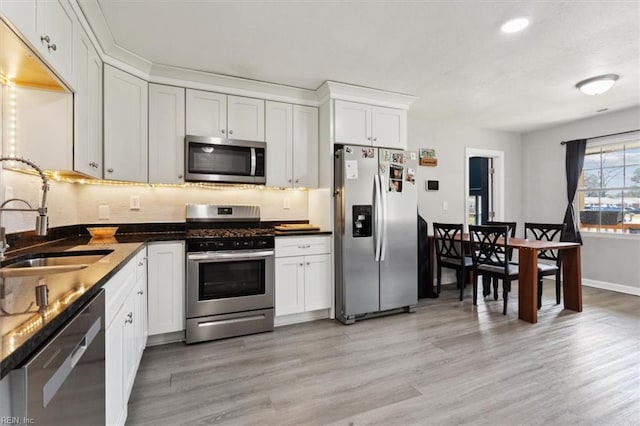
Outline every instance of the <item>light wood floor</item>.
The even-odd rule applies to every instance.
[[[487,298],[474,309],[469,289],[463,302],[458,302],[456,289],[445,285],[439,299],[421,299],[417,312],[361,321],[349,327],[327,320],[277,328],[274,332],[193,345],[173,344],[145,349],[129,404],[128,425],[218,424],[295,425],[335,424],[340,425],[457,425],[461,424],[522,425],[640,425],[640,297],[585,287],[583,291],[584,311],[580,314],[555,305],[553,284],[548,282],[538,324],[533,325],[517,319],[517,286],[512,290],[507,317],[502,315],[502,299]]]

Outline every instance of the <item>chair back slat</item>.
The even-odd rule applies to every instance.
[[[563,224],[534,223],[526,222],[525,225],[525,238],[529,238],[529,234],[531,234],[535,240],[548,241],[558,241],[560,237],[563,228]],[[559,254],[558,250],[540,250],[538,254],[538,259],[544,259],[559,262]]]
[[[509,260],[504,255],[505,250],[509,251],[509,232],[507,226],[469,225],[469,231],[471,242],[471,253],[475,268],[481,265],[492,266],[504,268],[505,276],[507,273]]]
[[[447,258],[462,259],[464,254],[461,244],[463,231],[463,224],[456,224],[433,223],[433,225],[436,249],[436,253],[439,258],[445,257]]]
[[[483,225],[492,226],[507,226],[508,230],[509,237],[515,237],[516,232],[517,222],[499,221],[488,221],[483,223]],[[509,260],[512,260],[513,256],[513,249],[506,250],[503,248],[499,248],[503,256],[506,252]]]

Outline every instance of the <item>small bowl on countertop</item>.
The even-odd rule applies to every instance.
[[[119,228],[120,227],[87,227],[87,230],[90,234],[92,238],[98,240],[108,239],[112,239]]]

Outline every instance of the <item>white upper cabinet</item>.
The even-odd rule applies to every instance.
[[[274,187],[291,187],[293,180],[293,105],[286,103],[266,101],[266,141],[267,145],[266,150],[267,161],[266,168],[266,185]]]
[[[226,95],[217,93],[205,91],[186,89],[186,133],[190,135],[217,137],[226,137],[227,127],[227,116]]]
[[[148,182],[148,82],[108,65],[104,66],[104,179],[140,182]]]
[[[76,81],[74,62],[74,32],[78,30],[79,26],[69,3],[52,0],[3,0],[0,4],[0,10],[33,46],[40,54],[53,68],[71,87],[75,87]]]
[[[185,111],[185,88],[150,83],[149,88],[149,183],[180,184],[184,182],[184,165]]]
[[[371,145],[371,106],[357,103],[335,100],[335,143],[341,143],[367,145]]]
[[[267,186],[286,187],[317,187],[318,181],[318,108],[267,101],[266,106],[266,118],[267,166],[266,170],[267,180]]]
[[[186,89],[186,133],[190,135],[220,137],[253,141],[265,142],[265,100],[241,97],[197,90]]]
[[[406,149],[407,144],[406,129],[406,110],[373,106],[359,103],[336,100],[334,121],[335,127],[335,143],[366,145],[402,149]]]
[[[293,187],[302,187],[313,188],[318,186],[318,109],[314,107],[294,105],[293,112]]]
[[[103,149],[102,138],[102,62],[89,38],[84,32],[80,30],[76,48],[76,71],[77,79],[75,101],[75,119],[74,170],[92,177],[101,179],[103,175],[103,168],[102,153]]]
[[[229,138],[254,141],[265,141],[265,101],[261,99],[239,97],[229,95],[227,98],[227,132]]]
[[[378,146],[392,148],[403,149],[407,149],[407,138],[406,134],[407,124],[407,114],[405,110],[375,106],[372,106],[371,118],[373,145]]]

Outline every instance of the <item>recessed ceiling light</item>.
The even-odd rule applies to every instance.
[[[501,27],[501,31],[505,33],[513,33],[521,31],[528,26],[530,22],[528,18],[524,17],[518,17],[520,18],[515,18],[508,21],[504,23]]]
[[[613,74],[607,74],[605,75],[597,76],[581,81],[576,84],[576,87],[585,94],[590,95],[598,95],[603,93],[609,90],[613,86],[615,82],[619,77],[619,75]]]

